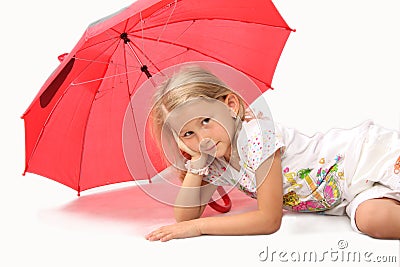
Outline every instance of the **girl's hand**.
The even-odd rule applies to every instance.
[[[180,150],[181,150],[184,152],[185,152],[191,156],[192,166],[197,166],[194,168],[203,168],[207,163],[208,155],[204,153],[194,151],[189,148],[178,136],[173,130],[172,132],[174,137]]]
[[[185,221],[161,227],[158,229],[153,231],[145,236],[146,239],[150,241],[155,241],[159,240],[163,242],[173,239],[192,237],[198,236],[202,235],[198,226],[197,221],[193,220]]]

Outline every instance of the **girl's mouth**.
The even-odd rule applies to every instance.
[[[216,147],[219,142],[216,143],[212,146],[209,148],[205,149],[205,151],[212,151],[215,147],[216,149]]]

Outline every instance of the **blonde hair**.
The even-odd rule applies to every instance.
[[[181,70],[165,81],[157,88],[152,100],[152,108],[150,114],[151,123],[150,124],[152,137],[155,141],[160,152],[162,152],[161,137],[161,133],[165,123],[168,113],[187,101],[201,97],[215,99],[222,101],[224,101],[228,94],[233,94],[237,96],[240,104],[237,116],[238,120],[243,121],[245,114],[245,103],[243,99],[220,80],[220,79],[210,72],[198,66],[191,66],[180,69]],[[167,161],[164,162],[168,165]]]

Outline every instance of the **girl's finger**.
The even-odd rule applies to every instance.
[[[151,232],[144,237],[148,240],[150,240],[155,237],[160,233],[159,229],[156,230]]]
[[[171,233],[165,236],[160,239],[161,242],[165,242],[170,240],[173,239],[173,234]]]

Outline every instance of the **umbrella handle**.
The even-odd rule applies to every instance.
[[[215,210],[222,213],[225,213],[230,211],[232,204],[230,197],[228,195],[222,186],[218,186],[217,190],[220,195],[221,196],[224,203],[224,205],[220,205],[220,204],[213,200],[208,203],[209,206]]]

